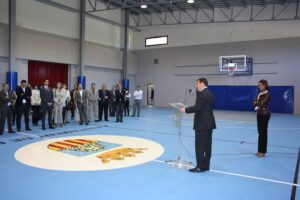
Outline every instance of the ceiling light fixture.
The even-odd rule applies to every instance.
[[[195,2],[194,0],[187,0],[187,3],[191,4]]]
[[[141,6],[142,9],[146,9],[147,7],[148,6],[144,3],[142,3]]]

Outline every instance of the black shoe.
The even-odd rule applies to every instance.
[[[131,115],[131,117],[135,117],[135,115]]]
[[[44,128],[43,126],[42,130],[46,130],[45,126]]]
[[[16,133],[15,131],[11,130],[7,133],[13,134]]]
[[[95,122],[99,122],[99,120],[95,120]]]
[[[0,132],[0,135],[3,135],[3,132]]]
[[[123,123],[123,120],[120,120],[121,123]]]
[[[189,172],[196,173],[200,172],[204,172],[208,170],[209,169],[202,169],[198,167],[197,167],[190,169]]]
[[[83,125],[83,123],[79,123],[79,125]]]
[[[105,121],[109,121],[107,118]]]
[[[71,123],[67,121],[66,120],[65,124]]]
[[[55,129],[55,127],[54,126],[50,126],[49,129]]]
[[[26,131],[32,131],[32,129],[30,128],[26,128]]]
[[[117,120],[116,123],[120,122],[121,121]]]
[[[85,125],[89,125],[89,123],[85,123]]]
[[[21,132],[21,130],[19,129],[17,129],[17,132]]]

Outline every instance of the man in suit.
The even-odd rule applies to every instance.
[[[76,91],[75,96],[75,100],[77,103],[77,107],[79,112],[80,118],[80,125],[82,125],[84,120],[86,125],[88,125],[87,110],[88,92],[82,88],[82,84],[78,84],[78,91]]]
[[[0,123],[0,135],[2,135],[3,134],[6,120],[7,118],[8,126],[8,132],[11,133],[15,133],[12,128],[12,112],[13,100],[14,96],[13,96],[12,92],[9,91],[9,85],[6,83],[3,84],[3,89],[0,93],[0,108],[1,112]]]
[[[213,129],[216,129],[216,125],[214,116],[213,112],[214,100],[214,96],[208,88],[208,83],[206,78],[201,78],[196,81],[197,96],[195,105],[187,108],[180,108],[180,112],[195,113],[194,119],[195,141],[195,145],[197,166],[195,168],[188,170],[191,172],[202,172],[209,171],[210,165],[211,152],[212,142],[212,135]]]
[[[106,84],[102,84],[102,89],[101,89],[98,91],[99,95],[99,120],[102,121],[103,112],[104,110],[104,117],[105,121],[108,121],[108,108],[110,96],[110,91],[106,89]]]
[[[110,92],[110,96],[109,109],[111,118],[113,116],[115,116],[116,108],[115,100],[116,102],[115,93],[116,88],[117,87],[113,86],[111,91]]]
[[[53,91],[49,86],[49,80],[45,80],[44,83],[44,85],[40,87],[41,108],[42,112],[42,129],[45,130],[46,130],[45,125],[46,114],[48,113],[48,124],[50,129],[54,129],[54,127],[52,124],[52,113],[54,98]]]
[[[31,98],[32,94],[31,89],[27,86],[27,82],[26,80],[22,80],[21,82],[21,86],[18,86],[16,89],[17,98],[15,106],[16,107],[17,117],[16,123],[17,127],[17,132],[20,132],[21,130],[21,118],[24,113],[25,125],[27,131],[31,131],[32,130],[29,126],[29,115],[31,104]]]
[[[75,89],[71,90],[70,94],[71,98],[70,105],[71,103],[71,119],[74,120],[75,114],[76,105],[75,107],[76,104],[74,98],[75,95],[73,94],[77,91],[78,85],[76,84],[74,84],[74,88]]]
[[[98,109],[98,102],[99,96],[98,91],[97,93],[95,86],[97,85],[94,83],[91,84],[91,88],[88,92],[88,118],[90,122],[92,111],[94,114],[94,118],[95,122],[96,122],[100,121],[97,119],[99,119],[98,112],[99,114]]]
[[[121,122],[122,124],[123,120],[123,113],[125,101],[125,95],[126,97],[125,90],[122,89],[122,84],[121,86],[120,84],[116,86],[115,96],[116,100],[115,103],[116,101],[116,122]]]

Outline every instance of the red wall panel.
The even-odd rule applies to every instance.
[[[36,61],[28,61],[28,81],[32,86],[39,85],[37,86],[43,85],[44,80],[48,79],[50,82],[50,87],[55,87],[57,82],[68,83],[68,65],[66,64],[55,63]]]

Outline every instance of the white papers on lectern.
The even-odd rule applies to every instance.
[[[188,106],[182,103],[170,103],[170,105],[174,108],[178,109],[182,107],[186,108]]]

